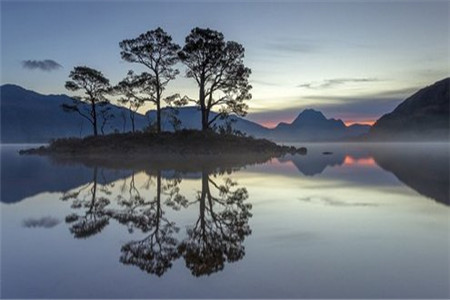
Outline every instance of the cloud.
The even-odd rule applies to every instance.
[[[359,202],[350,202],[342,201],[337,199],[333,199],[329,197],[315,196],[311,196],[309,197],[305,197],[297,198],[301,201],[316,204],[320,204],[328,206],[345,207],[352,207],[371,206],[377,206],[379,205],[373,203]]]
[[[35,219],[31,218],[24,220],[22,225],[27,228],[34,228],[38,227],[47,228],[51,228],[59,224],[60,220],[57,219],[49,216],[45,217],[43,217],[39,219]]]
[[[282,86],[279,84],[271,81],[259,80],[251,79],[253,80],[249,81],[253,84],[261,85],[266,86]]]
[[[267,44],[268,49],[273,50],[286,52],[301,53],[312,53],[319,52],[321,48],[316,42],[310,40],[302,39],[280,39],[278,40],[272,41]]]
[[[22,63],[23,68],[30,70],[36,70],[36,69],[49,72],[52,71],[62,68],[62,65],[61,65],[55,61],[50,59],[45,59],[47,60],[23,60]]]
[[[342,85],[349,83],[359,83],[376,82],[381,80],[374,78],[334,78],[336,79],[331,79],[325,80],[318,82],[310,82],[297,85],[297,87],[301,88],[314,89],[323,89],[337,86]]]
[[[324,113],[327,118],[338,118],[347,121],[365,121],[374,120],[391,111],[411,94],[418,90],[417,86],[403,89],[383,91],[362,95],[346,96],[321,95],[284,99],[280,99],[280,103],[289,101],[292,105],[264,110],[254,110],[249,112],[248,118],[259,123],[274,125],[280,122],[291,122],[303,109],[312,108],[318,110]]]

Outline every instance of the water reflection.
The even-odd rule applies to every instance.
[[[187,230],[188,237],[179,245],[179,252],[184,258],[187,266],[195,276],[208,275],[223,269],[225,262],[233,262],[242,259],[245,254],[245,250],[243,243],[245,237],[252,233],[248,223],[250,216],[251,204],[244,201],[248,199],[248,193],[245,187],[238,187],[236,182],[229,178],[226,179],[223,184],[219,184],[214,181],[207,172],[202,171],[202,189],[198,192],[196,201],[190,205],[198,203],[199,211],[199,216],[194,226]]]
[[[121,248],[120,262],[126,265],[133,265],[150,274],[161,276],[172,267],[173,262],[181,257],[194,276],[208,275],[224,269],[225,263],[241,260],[245,255],[244,238],[252,233],[248,222],[251,216],[251,204],[246,201],[249,197],[246,187],[241,187],[228,174],[226,178],[221,178],[222,182],[218,180],[224,172],[214,172],[204,169],[200,171],[201,177],[200,186],[194,199],[190,200],[180,192],[180,185],[183,178],[181,173],[176,172],[169,177],[162,177],[162,170],[152,171],[142,189],[137,188],[135,181],[135,172],[128,178],[123,179],[119,195],[113,195],[111,189],[114,184],[98,184],[99,167],[93,167],[92,181],[77,190],[62,194],[62,201],[71,201],[72,212],[65,219],[74,238],[87,238],[99,233],[113,220],[127,227],[129,233],[132,234],[137,230],[145,234],[144,238],[127,242]],[[165,210],[170,209],[176,211],[193,207],[198,206],[198,217],[194,224],[187,226],[183,239],[178,225],[167,217]],[[146,197],[145,192],[153,185],[155,186],[154,197]],[[115,201],[109,200],[115,197]]]
[[[109,205],[110,201],[107,197],[111,194],[108,189],[108,185],[98,185],[98,167],[94,167],[92,181],[73,192],[63,194],[61,199],[65,201],[72,200],[71,207],[75,212],[65,217],[66,223],[71,224],[70,230],[75,238],[87,238],[100,232],[109,224],[109,217],[105,213],[105,207]]]
[[[450,192],[449,188],[450,182],[449,170],[450,162],[449,148],[448,144],[426,144],[422,145],[408,144],[380,144],[376,145],[366,145],[359,148],[339,148],[329,155],[323,155],[322,151],[309,151],[308,156],[296,156],[288,155],[278,160],[281,162],[291,162],[298,170],[302,174],[306,176],[316,176],[321,174],[329,167],[349,165],[372,167],[378,166],[387,171],[394,174],[402,183],[410,187],[420,194],[446,205],[450,205]]]
[[[400,145],[387,149],[381,146],[372,148],[371,153],[377,164],[385,170],[394,174],[401,182],[415,190],[420,194],[446,205],[450,205],[450,174],[449,144],[442,144],[432,145],[418,147],[411,147],[406,144],[407,150],[404,145]]]
[[[169,220],[165,215],[163,208],[162,197],[166,197],[165,204],[173,208],[178,209],[186,203],[186,198],[179,193],[179,185],[182,178],[168,179],[162,184],[161,170],[158,170],[156,176],[156,195],[152,200],[146,201],[139,193],[134,184],[134,176],[130,182],[130,190],[128,199],[119,196],[118,204],[122,208],[108,211],[107,214],[121,223],[127,225],[130,233],[137,229],[147,234],[146,237],[140,240],[129,242],[122,246],[120,260],[123,264],[134,265],[151,274],[161,276],[172,266],[172,262],[180,256],[177,249],[178,241],[174,234],[178,233],[179,229],[174,222]],[[135,194],[131,193],[134,189]],[[149,183],[151,179],[149,176]]]
[[[216,157],[202,158],[185,157],[182,161],[141,160],[137,158],[72,161],[35,157],[39,175],[21,165],[11,173],[2,165],[2,193],[14,190],[27,190],[30,182],[30,191],[15,193],[15,204],[5,200],[2,204],[2,296],[9,298],[245,298],[448,298],[448,207],[430,201],[432,197],[446,204],[448,184],[448,148],[424,146],[415,150],[414,146],[381,147],[354,145],[346,148],[326,145],[325,149],[309,149],[308,156],[298,157],[287,156],[257,165],[246,165],[251,159],[224,162]],[[16,162],[26,164],[29,156]],[[121,282],[117,284],[102,288],[112,282]],[[329,149],[333,154],[323,155]],[[78,179],[69,179],[73,173]]]

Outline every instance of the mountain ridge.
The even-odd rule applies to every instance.
[[[384,115],[378,119],[369,132],[368,138],[372,140],[442,140],[440,139],[448,140],[450,131],[450,97],[449,93],[450,87],[450,77],[447,77],[419,90],[401,103],[391,112]]]
[[[35,143],[46,142],[56,138],[89,136],[92,130],[91,125],[77,114],[64,112],[61,107],[62,104],[71,104],[74,99],[64,94],[56,94],[44,95],[14,84],[0,85],[1,125],[1,143]],[[281,122],[274,128],[269,128],[257,123],[234,115],[230,116],[233,128],[252,136],[279,141],[297,141],[320,140],[334,140],[351,136],[357,136],[368,131],[368,126],[364,125],[357,127],[347,126],[340,120],[328,119],[319,111],[312,109],[305,109],[290,123]],[[129,118],[130,110],[124,107],[108,103],[115,117],[103,128],[106,133],[131,131],[131,122]],[[177,117],[182,121],[183,128],[190,129],[201,129],[200,112],[197,107],[190,106],[179,108]],[[156,110],[149,110],[146,114],[134,113],[136,121],[136,130],[142,130],[149,125],[151,121],[156,119]],[[162,129],[169,131],[174,130],[169,117],[174,109],[166,107],[162,109],[163,115]],[[224,125],[224,121],[218,119],[217,126]],[[339,134],[332,132],[335,128],[340,128]],[[211,117],[215,116],[216,112],[211,112]]]

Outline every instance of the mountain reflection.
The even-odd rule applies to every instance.
[[[450,157],[448,144],[380,144],[378,145],[371,145],[353,152],[340,150],[334,152],[330,155],[323,155],[322,151],[310,152],[305,156],[294,156],[288,155],[278,159],[281,162],[292,162],[301,174],[308,176],[314,176],[322,174],[327,167],[342,166],[349,166],[356,167],[360,166],[369,167],[376,167],[376,164],[384,170],[393,174],[404,184],[424,196],[446,205],[450,205],[450,192],[449,188],[450,178],[449,173]],[[354,181],[362,180],[364,178],[354,178]]]
[[[143,238],[129,241],[121,247],[120,262],[126,265],[135,266],[150,274],[161,276],[171,268],[174,261],[182,258],[194,276],[208,275],[223,269],[226,263],[237,261],[244,257],[245,251],[243,244],[245,237],[252,233],[248,222],[251,216],[251,204],[247,203],[248,193],[245,187],[240,187],[237,182],[230,178],[231,171],[224,177],[224,172],[204,168],[200,170],[201,177],[196,195],[191,200],[183,195],[180,188],[184,174],[178,172],[172,173],[170,177],[163,177],[163,170],[146,171],[147,180],[143,186],[136,187],[135,172],[115,187],[114,184],[98,184],[99,167],[92,167],[92,181],[74,191],[63,194],[61,200],[70,201],[72,212],[65,219],[74,238],[88,238],[101,232],[113,220],[127,227],[129,233],[134,234],[137,230],[139,235],[144,234]],[[196,221],[183,230],[167,216],[167,211],[181,211],[192,207],[198,207],[198,216]],[[150,192],[150,187],[155,189]]]
[[[388,149],[381,147],[374,147],[370,153],[381,168],[394,174],[401,182],[415,190],[420,194],[446,205],[450,205],[450,197],[449,182],[450,184],[449,168],[450,162],[448,145],[432,145],[414,146],[404,145],[400,147],[392,147]]]

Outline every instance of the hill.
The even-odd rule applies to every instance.
[[[1,101],[0,99],[1,121],[1,143],[36,143],[47,142],[51,139],[69,137],[81,137],[92,134],[91,124],[82,118],[76,113],[69,113],[65,112],[61,109],[62,104],[72,104],[73,100],[69,97],[65,95],[44,95],[28,90],[16,85],[2,85],[0,89]],[[110,111],[115,117],[106,124],[104,129],[105,133],[111,133],[115,131],[131,131],[131,124],[128,120],[130,111],[125,108],[110,104]],[[148,122],[145,116],[136,113],[136,122],[138,128],[143,128]],[[124,115],[127,119],[124,123]]]
[[[450,97],[449,93],[450,85],[450,78],[446,78],[420,90],[404,101],[399,105],[390,113],[383,115],[374,125],[370,131],[368,138],[371,140],[449,140],[450,116],[449,112],[450,104]]]
[[[300,113],[296,119],[291,124],[283,123],[278,124],[271,132],[269,136],[272,139],[280,141],[334,141],[346,139],[362,135],[368,132],[371,126],[357,124],[349,126],[345,125],[342,120],[332,119],[328,119],[319,111],[311,109],[306,109]]]

